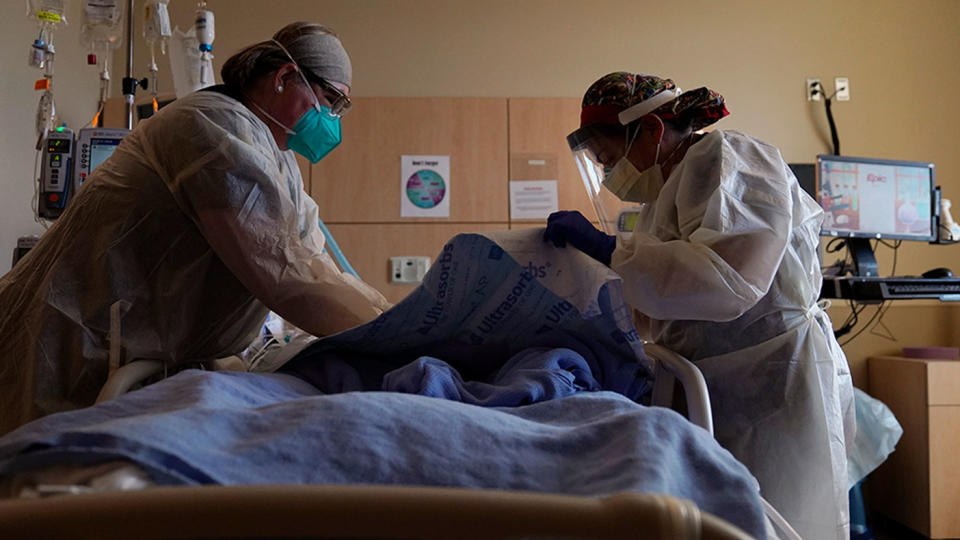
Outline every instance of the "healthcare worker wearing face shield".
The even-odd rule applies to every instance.
[[[648,75],[619,72],[602,77],[587,90],[582,103],[581,128],[568,137],[586,185],[610,191],[620,200],[639,204],[632,234],[615,236],[599,231],[577,211],[551,214],[544,237],[558,246],[570,244],[613,268],[622,278],[623,293],[632,307],[641,336],[692,359],[703,372],[709,386],[717,440],[743,462],[760,481],[761,493],[805,539],[848,538],[846,447],[852,443],[855,430],[852,383],[845,357],[834,337],[828,315],[816,304],[822,280],[817,255],[822,210],[801,188],[775,147],[741,133],[716,130],[705,134],[698,131],[728,114],[721,96],[705,87],[682,93],[670,80]],[[610,194],[591,191],[604,224],[618,210],[600,199]]]
[[[253,341],[270,309],[311,335],[329,335],[369,321],[390,306],[379,292],[340,270],[323,250],[325,238],[318,228],[318,208],[305,192],[297,161],[288,148],[315,163],[340,143],[340,117],[348,111],[352,64],[338,38],[322,25],[300,22],[285,26],[270,40],[249,46],[226,61],[221,74],[225,84],[182,97],[136,127],[85,183],[70,206],[26,257],[0,281],[0,434],[41,415],[91,405],[108,375],[108,350],[117,344],[125,359],[157,359],[169,367],[237,354]]]

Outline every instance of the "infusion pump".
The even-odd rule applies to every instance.
[[[76,139],[72,130],[64,126],[48,132],[43,142],[41,149],[43,156],[40,182],[40,194],[37,211],[40,217],[51,220],[58,218],[91,173],[113,153],[129,130],[120,128],[93,128],[81,129]]]
[[[64,211],[71,189],[71,178],[74,149],[74,133],[70,128],[60,127],[48,132],[43,140],[41,148],[42,156],[41,176],[39,180],[39,198],[37,208],[37,212],[40,217],[48,219],[56,219]]]
[[[128,134],[129,130],[121,128],[89,128],[80,130],[77,140],[77,152],[76,165],[73,177],[73,187],[74,193],[94,170],[113,153],[124,137]]]

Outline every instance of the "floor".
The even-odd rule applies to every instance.
[[[873,515],[868,518],[868,525],[873,533],[872,540],[927,540],[928,537],[904,526],[888,518],[878,515]],[[866,536],[856,537],[851,534],[851,539],[864,540],[871,540],[871,536]]]

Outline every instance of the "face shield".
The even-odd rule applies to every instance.
[[[612,168],[625,153],[628,146],[628,127],[615,125],[594,124],[578,129],[566,137],[585,188],[597,214],[601,229],[608,234],[616,234],[620,232],[632,232],[628,214],[634,214],[639,208],[637,204],[622,201],[602,185],[606,171]]]

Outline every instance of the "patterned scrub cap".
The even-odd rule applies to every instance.
[[[631,115],[626,119],[620,114],[631,108],[649,100],[654,108],[643,113],[652,112],[664,120],[686,117],[691,117],[691,126],[693,130],[698,130],[719,120],[729,113],[720,94],[704,87],[682,93],[672,80],[645,74],[635,74],[627,72],[615,72],[604,76],[590,86],[583,97],[581,116],[581,128],[595,123],[612,124],[626,124],[640,116]]]

